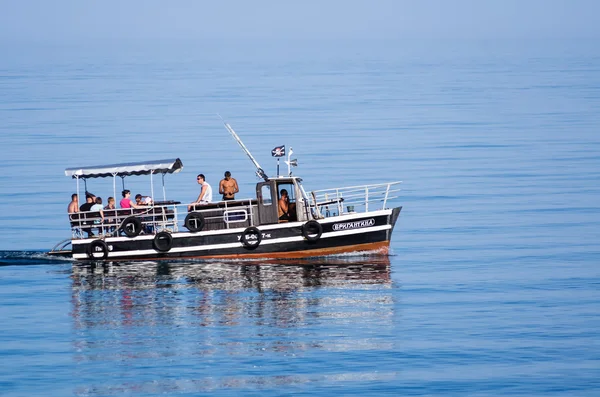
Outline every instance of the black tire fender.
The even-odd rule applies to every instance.
[[[197,232],[201,231],[204,227],[205,223],[205,218],[201,213],[197,212],[190,212],[186,217],[184,222],[184,226],[191,232]]]
[[[109,251],[108,246],[105,241],[98,239],[91,242],[88,248],[87,252],[89,259],[107,259]],[[94,254],[99,254],[101,252],[103,256],[97,256]]]
[[[244,247],[250,250],[254,250],[260,245],[262,238],[262,234],[258,228],[254,227],[249,227],[244,230],[241,236],[241,241]],[[248,236],[255,235],[257,236],[256,240],[252,239],[253,240],[248,240]]]
[[[138,236],[142,230],[142,223],[140,219],[134,216],[130,216],[125,219],[121,224],[120,228],[125,234],[127,236],[131,238]]]
[[[321,224],[315,220],[310,220],[302,226],[302,234],[305,239],[309,242],[314,242],[318,241],[321,237],[323,229]]]
[[[161,252],[168,252],[172,248],[173,240],[172,236],[169,232],[165,231],[161,231],[154,236],[153,242],[153,246],[156,251]]]

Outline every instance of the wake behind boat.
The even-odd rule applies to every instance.
[[[76,180],[78,196],[80,191],[80,181],[96,178],[112,177],[114,194],[116,198],[116,179],[137,176],[150,176],[150,191],[154,198],[154,178],[161,175],[163,199],[141,208],[104,209],[102,218],[99,212],[88,211],[69,214],[72,236],[56,245],[48,254],[70,256],[76,260],[102,260],[106,261],[157,260],[189,258],[251,259],[266,258],[307,258],[358,252],[387,255],[393,229],[402,207],[388,208],[388,204],[399,191],[399,182],[395,182],[319,190],[306,193],[300,177],[292,176],[291,167],[297,165],[297,161],[291,159],[291,149],[287,158],[288,175],[269,178],[252,156],[230,125],[225,123],[227,129],[253,162],[262,181],[256,184],[256,197],[247,199],[222,201],[196,205],[188,211],[188,204],[166,199],[165,175],[179,173],[183,167],[182,160],[176,159],[86,167],[68,168],[64,173]],[[288,193],[289,218],[281,220],[279,201],[284,190]],[[273,155],[280,158],[285,152],[273,150]]]

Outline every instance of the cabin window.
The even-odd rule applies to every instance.
[[[272,203],[271,189],[270,185],[266,184],[261,187],[261,197],[262,205],[271,205]]]

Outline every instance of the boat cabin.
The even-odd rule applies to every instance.
[[[258,205],[259,224],[268,224],[299,221],[306,221],[313,218],[308,205],[309,201],[306,193],[303,188],[301,183],[302,179],[297,177],[280,177],[276,178],[272,178],[264,182],[257,183],[256,188],[256,194]],[[279,208],[279,200],[282,196],[283,191],[287,192],[289,200],[289,220],[279,220],[281,212]]]

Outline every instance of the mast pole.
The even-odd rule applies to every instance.
[[[236,133],[230,125],[219,115],[218,115],[224,123],[225,127],[236,141],[242,149],[247,155],[253,163],[257,169],[256,174],[260,177],[266,181],[268,181],[268,177],[262,168],[249,151]]]

